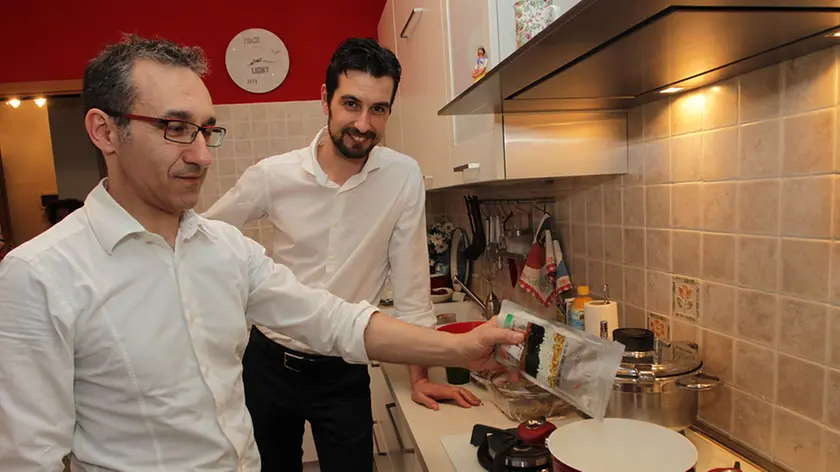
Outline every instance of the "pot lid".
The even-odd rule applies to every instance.
[[[676,341],[670,342],[655,339],[652,332],[644,329],[627,328],[614,330],[614,340],[626,346],[622,361],[617,370],[617,377],[622,378],[635,378],[646,380],[686,375],[697,371],[702,367],[703,363],[699,356],[697,345],[693,343]]]
[[[618,418],[605,418],[602,422],[593,419],[576,421],[559,427],[550,435],[546,442],[552,457],[563,465],[574,470],[585,471],[613,471],[634,472],[665,471],[683,472],[692,470],[696,465],[698,457],[697,449],[687,437],[667,428],[644,421]]]

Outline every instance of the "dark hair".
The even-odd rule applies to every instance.
[[[106,46],[87,66],[83,78],[83,96],[85,113],[94,108],[116,113],[130,113],[136,98],[136,89],[131,79],[131,75],[135,61],[143,59],[153,61],[162,64],[188,68],[200,76],[206,74],[208,67],[201,48],[181,46],[164,39],[148,39],[133,35],[125,35],[120,42]],[[128,120],[117,116],[116,123],[121,127],[127,126]]]
[[[393,52],[383,47],[375,40],[367,38],[350,38],[341,43],[333,55],[327,70],[325,83],[328,103],[332,100],[334,93],[338,86],[339,76],[350,71],[360,71],[378,78],[387,76],[393,79],[394,85],[390,103],[393,104],[401,76],[401,65]]]
[[[59,210],[67,210],[68,215],[78,209],[83,207],[83,202],[76,199],[61,199],[49,203],[45,208],[45,214],[50,225],[55,225],[60,221],[58,216]]]

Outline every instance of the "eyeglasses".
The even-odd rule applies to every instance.
[[[163,126],[165,140],[181,144],[192,144],[200,131],[203,134],[207,147],[217,147],[221,146],[226,132],[226,128],[215,126],[201,126],[184,120],[174,119],[168,119],[103,110],[109,115],[114,117],[118,117],[158,124]]]

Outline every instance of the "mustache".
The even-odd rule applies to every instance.
[[[372,131],[366,132],[362,132],[354,127],[352,127],[343,129],[343,133],[356,137],[360,137],[365,138],[372,140],[377,137],[376,133]]]
[[[189,163],[185,168],[175,173],[173,177],[180,178],[195,178],[202,177],[206,173],[207,169],[197,164]]]

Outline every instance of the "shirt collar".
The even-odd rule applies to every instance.
[[[314,176],[319,184],[325,185],[330,181],[318,162],[317,157],[317,153],[318,143],[325,132],[327,132],[327,128],[323,127],[315,136],[308,149],[308,155],[302,160],[301,167],[306,171]],[[353,178],[358,177],[360,181],[364,181],[369,173],[381,167],[380,147],[377,145],[372,149],[365,165],[359,173]]]
[[[114,249],[122,240],[131,235],[149,233],[133,216],[131,216],[106,190],[107,178],[101,181],[89,194],[85,201],[84,207],[94,233],[99,242],[108,253],[112,254]],[[211,237],[215,237],[207,226],[206,221],[192,210],[188,210],[183,213],[179,231],[185,240],[191,238],[199,230]]]

